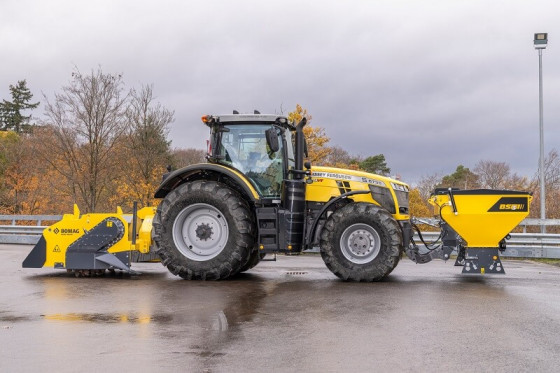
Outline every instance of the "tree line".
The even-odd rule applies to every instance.
[[[532,207],[530,217],[536,218],[540,217],[540,191],[537,171],[532,177],[522,176],[512,171],[510,166],[505,162],[486,160],[479,160],[472,170],[464,165],[458,165],[455,171],[447,175],[433,174],[422,177],[419,182],[413,185],[410,191],[410,210],[412,215],[418,217],[429,217],[434,216],[434,209],[427,201],[433,191],[437,188],[482,189],[507,189],[532,192],[533,196]],[[383,154],[367,156],[353,155],[338,146],[329,146],[330,139],[323,128],[309,126],[304,128],[309,150],[309,157],[313,164],[359,170],[389,176],[391,171]],[[553,148],[545,159],[545,181],[547,218],[560,218],[560,157],[557,150]],[[295,110],[287,115],[290,119],[298,121],[305,116],[309,122],[312,118],[303,107],[297,105]]]
[[[451,187],[463,189],[493,189],[526,191],[532,193],[533,197],[532,206],[530,214],[530,218],[540,218],[540,205],[539,170],[530,177],[519,175],[511,170],[508,163],[486,160],[478,161],[472,170],[460,164],[453,173],[446,175],[433,174],[422,178],[415,187],[419,202],[426,201],[432,191],[439,187]],[[560,218],[560,157],[556,149],[552,149],[545,158],[545,185],[546,199],[545,203],[546,209],[546,217],[550,219]],[[425,216],[426,211],[432,211],[426,206],[416,204],[416,216]]]
[[[113,211],[117,205],[129,210],[135,200],[143,206],[155,205],[158,201],[153,199],[153,194],[168,166],[175,168],[205,161],[205,150],[172,148],[169,138],[169,126],[175,120],[174,112],[155,100],[152,85],[143,85],[138,88],[126,88],[122,75],[104,73],[100,68],[84,75],[76,68],[69,81],[50,99],[44,96],[44,119],[36,124],[29,112],[39,106],[24,79],[10,86],[11,99],[0,102],[0,214],[45,214],[72,211],[72,204],[77,203],[84,212]],[[533,206],[539,206],[538,178],[516,175],[507,163],[485,160],[478,162],[473,169],[460,165],[449,175],[435,174],[423,177],[410,191],[410,212],[415,216],[433,216],[433,211],[427,200],[436,187],[507,189],[530,191],[534,194]],[[351,154],[341,147],[332,146],[324,128],[309,125],[304,128],[307,141],[309,159],[313,164],[360,170],[387,176],[392,172],[383,154],[364,156]],[[560,214],[560,160],[557,150],[552,150],[546,158],[545,167],[547,199],[547,218],[558,218]],[[313,118],[299,103],[295,109],[287,114],[288,118],[297,122],[305,116],[310,122]],[[538,217],[538,209],[533,207],[531,216]]]
[[[40,102],[32,102],[33,97],[24,79],[9,89],[13,100],[4,100],[0,106],[0,213],[13,214],[42,214],[72,211],[72,204],[77,203],[84,212],[114,211],[117,206],[130,207],[135,200],[143,206],[154,205],[153,193],[167,167],[180,167],[186,164],[204,161],[204,151],[196,149],[172,149],[168,138],[169,126],[174,120],[174,112],[155,100],[152,85],[143,85],[139,88],[126,89],[122,75],[105,73],[100,69],[85,74],[76,69],[72,74],[70,81],[55,93],[53,100],[44,96],[45,120],[34,124],[31,115],[24,115],[24,111],[37,108]]]

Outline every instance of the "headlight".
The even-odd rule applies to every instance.
[[[405,192],[409,192],[409,188],[405,185],[398,184],[394,183],[391,183],[392,188],[395,190]]]

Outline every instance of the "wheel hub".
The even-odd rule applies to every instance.
[[[201,224],[197,226],[195,233],[197,238],[203,241],[207,241],[213,234],[212,227],[210,227],[210,225],[205,223],[201,223]]]
[[[357,256],[364,256],[373,250],[373,239],[372,234],[364,230],[357,230],[351,234],[348,240],[349,242],[349,249]]]
[[[369,225],[361,223],[350,225],[345,229],[340,239],[340,246],[342,254],[350,261],[357,264],[365,264],[375,259],[379,253],[381,245],[381,239],[377,231]]]

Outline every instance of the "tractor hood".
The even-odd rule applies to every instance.
[[[311,169],[313,179],[325,178],[343,181],[352,181],[369,184],[390,188],[397,190],[408,192],[409,188],[408,184],[392,178],[357,170],[345,169],[331,167],[313,166]]]
[[[321,203],[325,203],[351,192],[370,192],[353,195],[350,198],[356,202],[366,202],[379,204],[392,214],[396,220],[405,220],[409,219],[409,185],[398,180],[366,172],[354,170],[318,166],[311,168],[311,175],[312,183],[307,186],[306,191],[306,200]]]

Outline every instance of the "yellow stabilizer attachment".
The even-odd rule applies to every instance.
[[[82,215],[75,204],[73,214],[65,214],[62,220],[45,229],[42,236],[37,244],[21,265],[25,268],[39,268],[43,267],[66,268],[71,268],[76,265],[83,269],[87,269],[95,260],[110,261],[109,266],[114,261],[111,257],[103,254],[123,254],[123,257],[130,258],[125,254],[134,250],[144,254],[150,253],[152,221],[156,208],[148,207],[138,210],[136,232],[132,232],[133,224],[133,216],[129,214],[123,214],[122,208],[118,207],[116,213],[94,213]],[[120,227],[113,240],[110,237],[106,243],[95,231],[104,228],[110,229],[116,225]],[[71,246],[81,241],[81,248],[71,249],[72,256],[67,255]],[[86,243],[84,237],[89,236]],[[96,250],[104,247],[103,251]],[[68,263],[72,260],[76,264]],[[97,248],[97,244],[102,246]]]
[[[149,253],[152,242],[151,238],[152,226],[152,222],[155,214],[156,208],[154,207],[144,207],[137,212],[137,217],[141,222],[138,229],[136,243],[133,248],[143,254]]]
[[[440,209],[441,216],[467,243],[468,247],[490,248],[499,247],[499,242],[517,226],[529,213],[529,207],[532,197],[528,192],[501,190],[480,189],[476,190],[459,190],[439,189],[430,197],[429,202]]]

